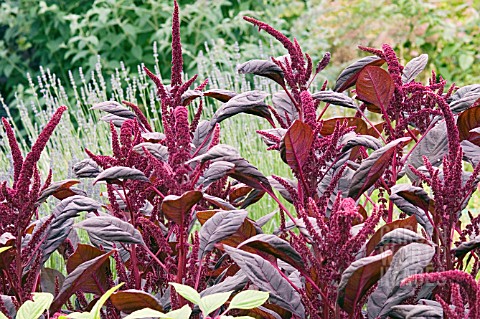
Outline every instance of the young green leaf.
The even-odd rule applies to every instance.
[[[252,309],[260,306],[267,301],[269,297],[269,293],[267,292],[252,290],[247,290],[239,293],[233,297],[229,305],[228,310],[235,309]]]
[[[175,319],[189,319],[192,312],[191,308],[187,305],[186,305],[181,308],[167,313],[168,318]]]
[[[205,296],[201,298],[199,303],[198,304],[200,309],[205,317],[209,314],[211,313],[222,306],[225,302],[227,302],[230,297],[232,293],[232,291],[227,291],[229,292],[217,293]]]
[[[6,251],[12,247],[13,246],[4,246],[6,247],[1,247],[0,250],[0,254]]]
[[[199,293],[196,290],[189,286],[177,283],[172,283],[168,283],[173,286],[178,294],[180,294],[182,297],[191,302],[198,305],[200,302],[201,297]]]
[[[54,298],[53,294],[47,293],[33,293],[33,300],[27,300],[18,310],[16,318],[19,319],[36,319],[40,317],[43,313],[43,312],[49,308]]]
[[[152,318],[157,318],[172,319],[174,318],[170,316],[159,311],[148,308],[143,308],[145,309],[138,310],[123,318],[124,319],[133,319]]]
[[[100,298],[95,304],[90,312],[91,313],[93,317],[92,319],[101,319],[100,316],[100,311],[103,306],[110,296],[124,284],[125,283],[121,283],[111,288],[103,294]]]

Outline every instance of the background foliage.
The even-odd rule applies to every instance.
[[[314,60],[322,56],[325,51],[331,52],[337,68],[330,68],[330,83],[343,66],[357,57],[359,52],[353,49],[359,44],[377,47],[384,42],[394,44],[402,59],[408,60],[421,52],[429,54],[434,67],[445,79],[460,84],[479,82],[480,66],[474,61],[479,58],[480,28],[478,24],[480,1],[360,0],[345,1],[309,0],[302,1],[268,0],[259,1],[253,0],[181,0],[182,16],[181,27],[187,74],[197,71],[197,63],[204,55],[206,48],[205,43],[216,48],[226,56],[234,54],[240,46],[246,59],[257,56],[259,38],[268,46],[271,41],[263,34],[259,37],[240,19],[245,15],[253,15],[265,21],[273,21],[282,32],[297,37],[309,52],[315,53]],[[0,92],[10,106],[16,105],[14,96],[20,84],[26,84],[25,75],[28,71],[34,78],[39,74],[39,67],[48,68],[64,82],[69,82],[67,71],[82,67],[87,80],[94,69],[98,53],[102,58],[102,65],[107,72],[121,67],[120,61],[130,73],[142,62],[150,66],[157,58],[160,65],[168,64],[170,34],[168,28],[172,6],[171,1],[97,0],[66,1],[60,0],[35,1],[31,0],[5,0],[0,6]],[[280,51],[268,47],[267,52],[272,55]],[[158,56],[154,53],[153,44],[156,40]]]

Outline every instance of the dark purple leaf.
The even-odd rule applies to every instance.
[[[5,307],[8,312],[8,314],[11,318],[15,318],[17,311],[16,307],[12,300],[13,297],[11,296],[4,295],[0,295],[0,300],[1,298],[2,303]]]
[[[107,282],[107,274],[110,269],[110,265],[107,259],[89,278],[86,278],[82,285],[82,291],[99,295],[101,295],[103,290],[104,291],[109,288]],[[79,244],[77,248],[73,254],[68,258],[66,265],[67,273],[69,274],[73,272],[77,267],[85,262],[89,261],[104,254],[104,251],[89,245]]]
[[[366,245],[366,255],[370,255],[374,251],[378,244],[384,236],[395,229],[400,228],[405,228],[413,231],[417,231],[417,222],[415,216],[411,216],[405,219],[399,219],[390,223],[388,223],[379,228],[369,240]]]
[[[97,110],[97,109],[111,114],[117,117],[125,119],[132,119],[136,117],[135,114],[126,107],[114,101],[105,101],[107,102],[103,102],[95,104],[90,108],[93,110]]]
[[[229,176],[255,189],[268,191],[272,190],[270,184],[268,180],[256,167],[251,164],[246,160],[242,158],[237,158],[225,157],[224,160],[228,161],[236,165],[233,171],[229,173]]]
[[[406,184],[399,184],[393,186],[391,189],[391,193],[390,198],[398,208],[410,216],[413,215],[416,217],[417,221],[427,232],[431,236],[433,231],[433,227],[426,214],[429,210],[431,199],[427,193],[422,188]]]
[[[407,137],[394,140],[383,147],[371,153],[369,157],[363,160],[360,166],[356,171],[353,176],[350,186],[348,197],[354,198],[356,200],[380,178],[385,170],[390,164],[391,159],[394,154],[396,146],[410,140],[411,139]]]
[[[45,262],[49,257],[64,241],[68,236],[73,226],[74,222],[73,218],[78,216],[79,212],[84,211],[96,211],[100,209],[101,205],[93,199],[78,195],[74,195],[63,200],[58,204],[56,206],[53,213],[53,219],[45,232],[47,237],[42,244],[41,248],[42,254],[42,262]],[[41,225],[36,226],[40,227]]]
[[[133,147],[132,150],[142,155],[145,155],[144,150],[144,149],[148,151],[152,156],[163,162],[168,162],[169,152],[168,154],[168,149],[166,146],[156,143],[144,142],[139,144],[138,144]]]
[[[96,240],[133,244],[144,244],[143,239],[140,233],[134,226],[127,222],[123,221],[116,217],[108,215],[103,215],[101,216],[96,216],[88,218],[76,224],[75,227],[83,229],[87,231],[90,238],[94,238]]]
[[[87,195],[84,191],[77,188],[72,188],[70,187],[77,184],[81,181],[70,179],[72,180],[65,180],[51,183],[50,186],[45,189],[41,192],[40,196],[36,202],[37,205],[45,201],[49,196],[53,196],[58,199],[62,200],[68,197],[76,195],[86,196]]]
[[[278,305],[283,308],[290,311],[297,316],[301,318],[305,318],[305,310],[299,294],[279,272],[268,261],[257,255],[228,246],[224,246],[227,253],[244,272],[253,284],[263,291],[269,292],[270,296],[269,300],[273,303]]]
[[[229,101],[229,100],[237,95],[237,93],[232,91],[221,89],[213,89],[203,92],[203,95],[206,96],[214,98],[224,103]]]
[[[221,248],[225,245],[236,247],[242,242],[251,237],[259,233],[259,231],[254,221],[250,220],[249,218],[245,218],[244,221],[237,231],[233,234],[221,241],[221,245],[217,246]],[[201,225],[205,224],[209,219],[222,210],[209,210],[205,211],[201,211],[196,213],[197,218]]]
[[[150,294],[141,290],[130,289],[128,290],[118,291],[111,295],[109,299],[112,303],[115,308],[121,311],[126,313],[130,313],[137,310],[148,308],[163,312],[164,310],[159,301],[159,300]]]
[[[277,211],[274,211],[257,219],[256,223],[260,228],[262,227],[274,217],[277,213]]]
[[[267,60],[250,60],[238,66],[237,69],[238,73],[243,74],[253,74],[266,77],[273,80],[281,86],[285,86],[283,70],[279,66],[272,62]]]
[[[182,94],[181,98],[181,102],[183,106],[187,106],[188,105],[195,99],[203,96],[203,94],[201,91],[195,90],[187,90],[186,92]]]
[[[339,306],[345,311],[352,316],[359,305],[357,303],[364,298],[366,292],[379,280],[390,263],[392,259],[392,251],[388,250],[380,254],[373,256],[362,258],[353,262],[343,273],[338,288],[338,294],[337,301]]]
[[[294,122],[287,131],[281,144],[280,151],[282,160],[286,163],[295,171],[301,171],[309,155],[314,138],[313,132],[309,125],[297,120]]]
[[[475,84],[471,85],[468,85],[460,88],[452,95],[448,101],[450,107],[453,113],[459,113],[467,109],[475,103],[480,97],[480,84]]]
[[[356,90],[357,98],[365,102],[367,102],[379,107],[384,110],[387,109],[393,96],[394,89],[395,89],[393,81],[389,73],[383,69],[377,66],[367,66],[359,73],[356,85]]]
[[[119,179],[126,180],[136,180],[140,181],[149,182],[149,180],[143,173],[143,172],[137,169],[128,167],[120,166],[115,166],[105,170],[98,175],[93,182],[94,185],[99,181],[105,181],[108,183],[117,183]]]
[[[79,178],[93,178],[97,176],[100,172],[100,170],[97,164],[91,159],[85,159],[73,165],[73,171],[75,175]]]
[[[62,286],[65,279],[65,276],[59,271],[55,269],[49,268],[42,268],[40,274],[40,283],[41,291],[50,293],[55,296],[56,290],[56,282],[58,282],[58,287]]]
[[[238,157],[240,156],[238,150],[232,146],[224,144],[218,144],[213,147],[205,153],[189,160],[187,163],[198,161],[202,162],[203,163],[209,160],[218,161],[223,160],[224,157]]]
[[[471,134],[470,130],[480,127],[480,106],[470,108],[464,111],[458,116],[457,121],[457,125],[459,132],[461,142],[462,140],[468,140]]]
[[[356,146],[361,146],[375,150],[377,150],[382,147],[381,143],[377,140],[379,139],[373,137],[369,135],[356,135],[354,134],[350,137],[349,135],[345,135],[346,141],[342,140],[342,143],[345,143],[342,149],[342,152],[345,152],[352,148]]]
[[[249,206],[259,201],[264,196],[265,192],[265,191],[258,189],[252,189],[254,190],[250,191],[246,197],[242,197],[243,201],[239,202],[238,198],[235,202],[236,205],[240,205],[240,209],[245,209]]]
[[[472,164],[474,166],[476,166],[480,161],[480,146],[477,145],[467,140],[465,140],[461,142],[461,148],[462,146],[464,160],[466,160]]]
[[[245,113],[255,115],[267,119],[269,122],[273,123],[270,112],[267,105],[264,102],[264,100],[268,94],[267,93],[255,90],[256,91],[250,91],[239,94],[232,98],[218,109],[213,116],[210,122],[211,127],[220,122],[228,118],[240,113]]]
[[[223,161],[217,161],[212,163],[204,173],[197,183],[197,185],[203,185],[203,189],[207,189],[211,184],[219,180],[228,174],[228,173],[233,171],[235,164],[229,162]]]
[[[370,65],[377,66],[382,66],[385,62],[384,60],[376,56],[368,56],[357,61],[350,65],[342,71],[336,81],[334,91],[341,92],[352,86],[356,83],[358,76],[359,72],[365,67]]]
[[[164,198],[161,207],[164,214],[168,219],[173,221],[179,225],[183,225],[185,218],[190,211],[192,207],[198,203],[203,197],[202,192],[198,191],[188,191],[180,196],[173,195],[169,195]]]
[[[298,112],[295,106],[286,92],[280,91],[273,94],[272,101],[274,107],[284,123],[291,123],[299,118]],[[288,121],[286,120],[288,116]]]
[[[156,132],[144,132],[146,133],[142,133],[141,135],[145,142],[156,143],[157,143],[165,139],[166,138],[165,134]]]
[[[388,313],[392,307],[399,304],[406,299],[414,295],[415,291],[415,287],[411,285],[406,285],[400,286],[402,280],[412,275],[423,272],[424,268],[429,264],[435,253],[435,248],[428,245],[417,243],[413,243],[399,249],[394,256],[389,268],[385,274],[380,280],[376,289],[368,298],[368,318],[386,318]]]
[[[471,240],[467,242],[462,242],[459,246],[454,249],[453,250],[455,254],[455,256],[460,258],[464,256],[469,252],[480,247],[480,235],[475,237]]]
[[[203,194],[203,199],[204,199],[209,203],[223,210],[236,210],[236,207],[231,204],[228,202],[222,199],[211,195],[205,194]]]
[[[416,242],[417,243],[423,243],[427,244],[428,242],[426,239],[419,235],[417,233],[405,228],[397,228],[384,235],[378,244],[377,243],[376,249],[386,246],[391,245],[404,245]]]
[[[364,120],[360,118],[354,117],[342,117],[338,118],[332,118],[324,121],[321,129],[320,134],[324,136],[333,134],[337,121],[341,124],[346,123],[346,127],[355,127],[354,131],[358,134],[364,134],[364,135],[368,133],[368,127]]]
[[[211,125],[209,121],[205,120],[199,121],[199,123],[194,133],[192,141],[195,147],[195,151],[197,155],[202,155],[207,151],[210,146],[213,136],[212,131],[214,126]]]
[[[294,248],[286,241],[274,235],[266,234],[258,234],[240,244],[237,248],[241,249],[242,247],[246,246],[267,253],[280,259],[299,269],[303,269],[304,266],[302,258]]]
[[[403,84],[413,81],[417,75],[421,73],[425,68],[428,62],[428,54],[421,54],[421,55],[409,61],[405,66],[403,70],[402,79]]]
[[[403,305],[393,306],[388,314],[389,317],[396,319],[403,319],[407,318],[412,319],[444,319],[443,309],[440,303],[434,302],[438,305]]]
[[[222,211],[218,212],[206,221],[202,226],[199,233],[200,242],[199,251],[199,259],[203,258],[204,253],[211,251],[216,243],[221,241],[237,232],[237,231],[243,223],[248,214],[248,212],[244,210],[231,210],[227,211]]]
[[[101,120],[108,123],[113,123],[114,126],[118,128],[120,128],[127,119],[123,117],[121,117],[111,114],[101,117],[100,120]]]
[[[239,270],[234,276],[230,276],[221,282],[207,288],[200,293],[202,297],[216,293],[228,292],[229,291],[236,291],[240,290],[244,288],[248,282],[248,278],[247,277],[242,270]]]
[[[52,313],[59,311],[62,306],[68,299],[73,294],[78,290],[81,289],[84,291],[83,286],[84,283],[91,278],[91,276],[95,274],[99,268],[107,262],[108,263],[109,258],[113,251],[109,252],[87,261],[77,266],[72,272],[68,274],[58,294],[52,303],[49,311]]]
[[[323,102],[348,108],[356,109],[357,107],[354,102],[353,99],[342,93],[340,93],[333,91],[322,91],[312,94],[312,98]]]
[[[411,153],[407,161],[406,170],[407,176],[413,181],[417,181],[418,177],[409,169],[409,165],[418,168],[424,165],[423,158],[425,156],[433,166],[438,166],[442,164],[443,157],[445,156],[448,151],[448,144],[447,131],[445,121],[441,121],[426,134],[417,144]]]

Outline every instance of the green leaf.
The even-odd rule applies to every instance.
[[[126,319],[132,319],[149,318],[153,317],[154,318],[168,318],[172,319],[174,317],[165,314],[156,310],[154,310],[150,308],[143,308],[145,309],[138,310],[133,312],[129,315],[123,318]]]
[[[201,298],[200,294],[194,289],[193,288],[186,285],[175,283],[168,283],[174,287],[177,293],[187,300],[195,304],[199,305]]]
[[[0,254],[6,251],[12,247],[13,246],[4,246],[6,247],[1,247],[0,250]]]
[[[121,283],[121,284],[111,288],[102,295],[101,297],[95,304],[90,312],[82,312],[84,313],[77,312],[67,315],[67,318],[72,319],[101,319],[100,315],[100,311],[102,307],[111,295],[123,285],[125,283]]]
[[[79,313],[81,312],[76,312],[74,313],[69,314],[63,318],[74,319],[92,319],[92,314],[89,312]]]
[[[228,310],[235,309],[252,309],[261,306],[269,297],[269,293],[260,291],[252,290],[247,290],[241,292],[234,296],[229,305]]]
[[[93,319],[100,319],[100,311],[102,307],[104,304],[113,293],[121,287],[124,283],[120,283],[120,284],[114,287],[113,287],[104,293],[101,297],[95,304],[91,311],[92,316],[93,314]]]
[[[0,313],[0,319],[9,319],[2,313]]]
[[[206,296],[200,299],[199,306],[204,316],[206,316],[223,305],[230,297],[233,291],[229,291],[229,292],[220,293],[216,293],[211,295]]]
[[[168,318],[177,319],[189,319],[192,311],[190,307],[187,305],[186,305],[181,308],[167,313]]]
[[[40,317],[43,313],[43,312],[49,308],[53,300],[54,296],[49,293],[33,293],[33,300],[29,300],[24,303],[20,308],[17,313],[16,319],[35,319]]]

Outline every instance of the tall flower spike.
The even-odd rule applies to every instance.
[[[397,57],[393,49],[387,44],[383,44],[382,47],[384,54],[384,58],[386,61],[388,66],[388,70],[394,82],[397,87],[401,87],[402,86],[402,82],[401,77],[403,71],[403,67],[400,65]]]
[[[432,273],[425,273],[413,275],[405,279],[401,282],[401,286],[408,285],[406,284],[415,283],[418,287],[420,284],[437,282],[441,283],[450,282],[458,284],[462,287],[466,294],[468,298],[468,302],[470,307],[469,318],[477,318],[476,316],[478,304],[478,286],[474,278],[469,274],[465,272],[458,270],[451,270],[449,271],[440,272]]]
[[[265,23],[250,17],[246,16],[243,19],[253,24],[259,28],[259,30],[264,30],[271,35],[281,43],[289,53],[292,60],[292,65],[294,69],[301,65],[300,61],[303,61],[303,57],[299,53],[294,43],[283,34],[269,25]]]
[[[165,87],[160,78],[158,77],[153,73],[146,67],[144,67],[144,70],[149,78],[153,81],[157,88],[157,96],[159,96],[162,100],[166,100],[168,99],[168,95],[166,91]]]
[[[180,30],[179,10],[177,1],[174,0],[174,10],[172,20],[172,60],[171,81],[171,85],[173,86],[182,85],[182,79],[183,63],[181,43]]]
[[[27,193],[31,178],[33,173],[34,167],[40,158],[40,156],[54,130],[60,121],[62,114],[67,110],[67,106],[61,106],[54,114],[51,119],[39,135],[36,142],[32,147],[30,152],[27,155],[24,162],[18,179],[17,186],[17,193],[22,195]]]
[[[139,107],[133,103],[132,103],[128,101],[122,101],[122,103],[128,106],[132,109],[142,125],[146,129],[150,132],[153,132],[153,130],[149,123],[147,119]]]
[[[382,50],[377,49],[369,47],[359,45],[358,48],[363,51],[366,52],[373,54],[383,59],[385,59],[385,56]]]
[[[2,117],[2,121],[6,132],[12,155],[13,159],[14,173],[14,184],[18,179],[22,167],[23,161],[23,157],[18,144],[16,140],[14,132],[12,128],[8,122],[7,119],[3,118]]]
[[[303,91],[300,93],[300,97],[303,110],[303,116],[305,123],[309,125],[312,129],[313,130],[315,130],[316,126],[316,111],[313,99],[308,91]]]
[[[317,64],[315,72],[317,74],[326,68],[327,65],[329,64],[331,56],[330,52],[326,52],[323,57],[321,61]]]

